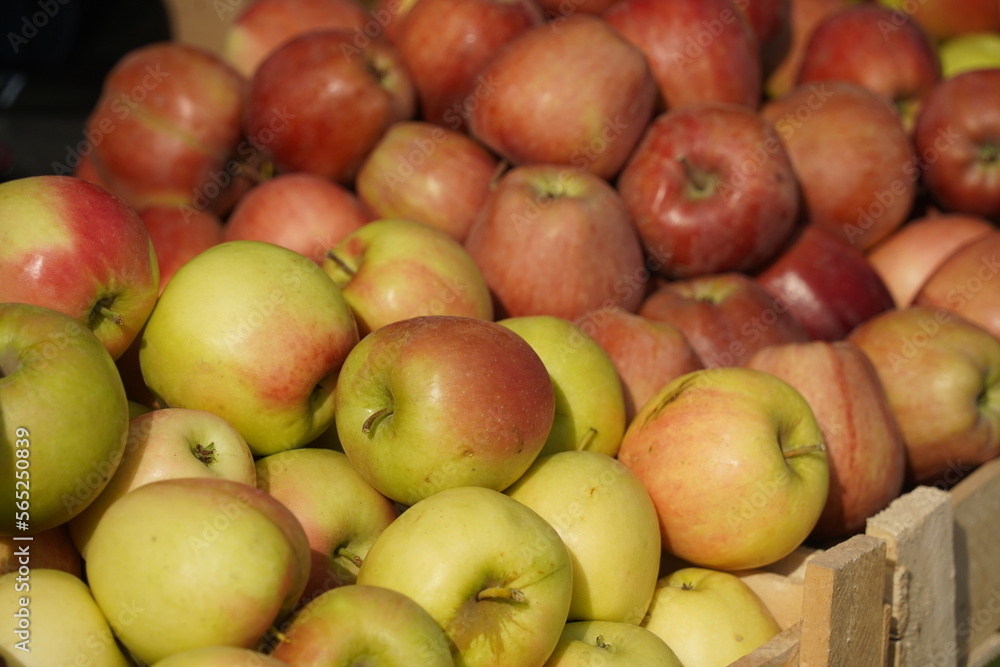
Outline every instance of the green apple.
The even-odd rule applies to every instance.
[[[155,663],[149,667],[289,667],[287,663],[255,650],[247,648],[223,646],[211,646],[190,649],[174,654]]]
[[[474,485],[501,491],[518,479],[535,460],[545,443],[554,418],[555,392],[544,363],[522,337],[497,323],[473,318],[427,315],[387,324],[361,339],[345,361],[337,384],[335,422],[344,452],[359,474],[382,494],[407,506],[446,488]]]
[[[589,451],[573,450],[539,457],[523,476],[504,493],[530,507],[554,527],[569,550],[573,563],[573,598],[568,616],[569,620],[605,620],[638,624],[646,613],[659,575],[661,552],[659,525],[655,507],[646,489],[636,476],[622,463],[607,455]]]
[[[695,371],[672,380],[647,402],[629,425],[617,457],[637,475],[649,492],[657,509],[664,550],[694,565],[725,570],[751,569],[778,561],[796,549],[812,531],[825,507],[829,486],[829,465],[823,433],[808,401],[791,384],[768,372],[740,367],[722,367]]]
[[[565,625],[558,645],[543,667],[596,667],[605,665],[611,667],[684,667],[671,648],[657,635],[644,627],[632,623],[594,620],[569,622]]]
[[[87,508],[68,523],[73,542],[83,557],[87,557],[88,545],[91,535],[110,505],[118,498],[141,485],[161,479],[191,477],[215,477],[232,480],[253,486],[256,482],[256,471],[253,456],[244,438],[226,420],[213,413],[182,408],[165,408],[148,412],[130,420],[126,448],[118,467],[101,493]]]
[[[1000,32],[971,32],[959,34],[944,40],[938,44],[937,49],[941,64],[942,77],[947,78],[963,72],[979,69],[1000,67]]]
[[[30,573],[14,571],[0,576],[0,615],[4,631],[0,633],[0,664],[8,664],[12,667],[52,667],[58,665],[89,665],[93,667],[129,667],[131,663],[117,645],[107,619],[95,601],[88,586],[79,578],[60,570],[43,568],[31,568]]]
[[[359,338],[352,312],[335,284],[313,261],[293,251],[266,242],[243,240],[214,245],[182,266],[171,278],[145,326],[138,358],[145,383],[164,406],[205,410],[222,416],[243,435],[256,457],[305,445],[333,423],[333,390],[341,363]]]
[[[732,573],[697,567],[685,567],[669,574],[659,581],[646,619],[642,625],[668,643],[684,667],[724,667],[750,653],[780,632],[781,628],[761,599],[738,577]]]
[[[327,253],[323,268],[340,288],[355,314],[361,336],[388,323],[420,315],[451,315],[493,320],[493,303],[491,293],[478,267],[461,243],[447,232],[423,223],[404,219],[386,218],[371,221],[348,235]]]
[[[122,644],[140,661],[151,663],[187,649],[205,646],[226,645],[253,648],[271,626],[289,614],[301,597],[309,572],[309,549],[306,535],[294,516],[280,502],[253,486],[215,477],[165,479],[145,484],[125,494],[110,505],[90,538],[85,572],[95,598]]]
[[[377,586],[348,585],[322,593],[301,608],[282,632],[281,640],[272,653],[274,657],[297,667],[352,667],[362,665],[378,665],[382,667],[452,667],[454,663],[448,638],[436,620],[414,600],[397,591]]]
[[[256,461],[257,486],[284,504],[298,519],[309,539],[312,561],[309,580],[303,598],[309,601],[327,589],[355,583],[359,566],[375,539],[398,515],[395,504],[368,484],[351,465],[345,454],[331,449],[302,448],[271,454]]]
[[[554,385],[556,396],[555,418],[541,456],[571,450],[588,450],[612,456],[616,454],[626,427],[626,413],[624,389],[616,367],[603,347],[576,324],[564,318],[548,315],[502,318],[498,323],[511,329],[529,343],[545,364]]]
[[[119,463],[125,447],[129,420],[126,392],[112,357],[93,333],[68,315],[40,306],[15,303],[0,303],[0,458],[6,462],[0,468],[0,535],[33,534],[53,528],[79,514],[102,490]]]
[[[356,583],[389,588],[411,597],[435,618],[450,639],[457,664],[469,667],[492,665],[541,665],[553,651],[566,621],[572,595],[572,562],[568,550],[552,526],[531,509],[496,490],[475,486],[452,488],[438,492],[409,508],[376,539],[363,563]]]

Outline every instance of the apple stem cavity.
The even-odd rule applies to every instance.
[[[199,461],[205,465],[210,465],[216,461],[215,448],[214,442],[210,442],[208,445],[204,446],[200,443],[196,443],[194,447],[192,447],[192,452]]]
[[[782,451],[783,457],[787,459],[816,452],[821,452],[827,450],[824,442],[817,442],[797,447]]]
[[[358,568],[362,566],[363,559],[359,556],[344,547],[339,547],[334,551],[334,556],[344,559]]]
[[[476,601],[488,601],[507,600],[515,602],[524,602],[525,598],[524,593],[518,589],[506,587],[489,587],[479,591],[476,597]]]
[[[598,635],[595,639],[594,645],[598,648],[608,650],[610,646],[604,639],[603,635]]]
[[[235,176],[243,176],[257,184],[261,183],[268,180],[274,176],[275,171],[275,167],[273,163],[269,161],[263,164],[259,169],[245,162],[236,162],[233,170]]]
[[[122,315],[110,309],[110,305],[114,302],[112,297],[106,297],[99,300],[94,306],[91,311],[88,324],[91,329],[95,329],[101,319],[107,320],[112,322],[118,326],[124,325],[125,321]]]
[[[368,434],[378,421],[384,417],[391,415],[393,410],[388,406],[374,412],[366,419],[362,425],[362,434]]]
[[[687,180],[687,191],[690,196],[695,199],[702,199],[711,195],[715,190],[716,178],[712,175],[701,170],[693,168],[686,156],[682,156],[678,157],[678,161],[683,169]]]
[[[356,272],[340,258],[336,254],[333,250],[328,250],[325,256],[329,259],[342,271],[349,276],[354,276]]]
[[[9,346],[0,351],[0,379],[12,375],[18,368],[20,364],[17,353]]]
[[[990,166],[1000,163],[1000,144],[994,143],[986,143],[980,148],[979,155],[980,162]]]

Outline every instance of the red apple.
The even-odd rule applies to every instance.
[[[735,4],[744,12],[756,36],[761,49],[779,36],[790,20],[791,6],[794,0],[736,0]]]
[[[368,35],[379,36],[391,44],[395,44],[402,24],[418,0],[370,0],[371,7],[370,14],[381,28],[381,33],[377,32],[374,26],[369,23],[366,29]]]
[[[852,6],[852,0],[788,0],[788,10],[786,19],[778,26],[776,34],[768,41],[761,44],[763,77],[763,90],[766,96],[771,99],[783,96],[794,88],[805,47],[815,27],[826,17]]]
[[[793,230],[799,211],[799,196],[795,173],[775,129],[756,112],[734,104],[692,104],[664,113],[653,121],[616,182],[645,246],[667,259],[660,272],[665,276],[677,278],[755,269],[775,254]]]
[[[1000,5],[994,0],[881,0],[886,4],[897,7],[908,13],[927,30],[934,39],[939,40],[969,32],[992,32],[1000,31]]]
[[[201,252],[223,241],[223,226],[220,218],[211,212],[187,206],[162,204],[146,207],[138,212],[150,236],[159,266],[160,280],[160,294],[175,272],[189,260]]]
[[[606,9],[613,4],[617,0],[539,0],[550,20],[557,20],[568,16],[574,13],[599,15]]]

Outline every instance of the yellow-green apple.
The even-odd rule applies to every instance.
[[[100,667],[129,667],[133,664],[117,645],[106,617],[95,601],[88,586],[79,578],[58,569],[34,568],[29,573],[11,572],[0,576],[0,612],[4,619],[4,632],[0,634],[0,663],[14,667],[47,667],[76,664]]]
[[[900,115],[892,105],[872,90],[850,81],[825,81],[799,85],[784,95],[764,104],[759,112],[774,125],[789,156],[801,190],[804,215],[809,223],[825,227],[861,250],[869,248],[902,224],[908,217],[915,200],[920,171],[910,138]]]
[[[550,433],[540,456],[568,450],[585,450],[615,456],[626,426],[625,403],[622,384],[612,360],[600,345],[573,322],[562,318],[546,315],[501,318],[498,323],[512,330],[528,342],[543,361],[555,387],[555,415]]]
[[[793,90],[806,44],[816,26],[826,17],[854,5],[853,0],[788,0],[787,14],[770,40],[761,43],[761,62],[763,74],[763,83],[762,90],[765,100],[780,97]]]
[[[590,667],[600,665],[611,667],[648,667],[654,665],[661,667],[683,667],[676,655],[662,639],[652,632],[637,624],[612,621],[572,621],[565,624],[556,648],[542,667]]]
[[[762,72],[760,50],[756,34],[746,15],[740,8],[741,1],[727,0],[673,0],[669,2],[654,0],[619,0],[605,10],[600,16],[643,52],[656,79],[660,108],[677,109],[687,105],[714,102],[735,104],[755,109],[759,104]]]
[[[634,312],[646,292],[651,271],[646,267],[641,242],[621,196],[611,184],[592,173],[551,164],[531,164],[510,169],[498,181],[473,222],[464,245],[480,269],[493,293],[497,318],[531,315],[550,315],[573,320],[597,308],[616,305]]]
[[[860,347],[871,360],[881,380],[902,433],[907,452],[907,483],[952,485],[968,469],[1000,455],[1000,340],[981,327],[947,309],[915,305],[904,309],[894,309],[864,322],[847,336],[847,340]]]
[[[569,550],[573,566],[573,595],[567,619],[571,621],[588,620],[612,621],[639,624],[647,611],[659,572],[662,553],[656,509],[646,488],[626,466],[611,456],[591,451],[565,451],[539,457],[523,476],[504,493],[531,508],[552,525]]]
[[[399,218],[382,218],[370,222],[345,236],[339,243],[327,250],[322,268],[338,287],[353,313],[361,336],[390,323],[417,316],[446,315],[492,320],[494,316],[492,297],[483,273],[463,245],[447,232],[416,221]]]
[[[118,358],[136,337],[156,302],[159,285],[158,263],[150,236],[137,212],[121,199],[102,187],[72,176],[43,175],[21,178],[0,185],[0,302],[30,303],[60,311],[74,318],[97,335],[113,358]]]
[[[41,306],[0,302],[0,452],[5,464],[0,470],[0,536],[33,535],[52,529],[77,515],[98,496],[117,467],[125,449],[129,420],[126,393],[114,362],[95,334],[67,315]]]
[[[469,106],[468,132],[514,165],[543,163],[567,166],[608,179],[616,175],[635,146],[652,115],[656,97],[656,85],[644,54],[596,15],[574,14],[530,28],[504,44],[478,73],[479,86]]]
[[[925,28],[934,39],[939,40],[970,32],[993,31],[1000,31],[1000,8],[995,0],[921,0],[917,3],[910,0],[876,0],[888,6],[901,9],[908,13]]]
[[[483,83],[489,84],[489,79],[481,77],[481,70],[504,45],[530,28],[543,24],[547,20],[539,0],[421,0],[411,7],[395,35],[394,44],[402,61],[411,75],[418,94],[421,119],[458,131],[466,131],[470,109],[479,102]]]
[[[156,204],[144,208],[138,211],[152,242],[159,270],[159,294],[163,289],[169,280],[180,267],[197,254],[223,241],[223,224],[219,216],[210,211],[185,205],[165,204]]]
[[[619,307],[610,307],[592,311],[575,321],[582,331],[593,338],[609,356],[617,371],[622,384],[626,411],[626,424],[631,422],[639,408],[666,383],[678,376],[705,367],[679,327],[634,313]]]
[[[759,267],[778,252],[797,223],[800,200],[795,172],[775,128],[753,109],[733,104],[705,103],[683,105],[658,116],[650,125],[615,184],[646,247],[656,249],[665,260],[657,272],[673,279],[732,271],[748,271]]]
[[[996,229],[990,221],[978,216],[959,214],[935,213],[913,218],[866,252],[867,259],[889,289],[896,307],[903,308],[909,306],[924,283],[948,256],[970,241]]]
[[[725,667],[753,651],[779,633],[781,629],[771,612],[747,584],[734,574],[700,567],[686,567],[674,571],[659,580],[649,613],[642,626],[665,640],[685,667]]]
[[[380,586],[346,585],[323,593],[300,608],[282,632],[280,640],[271,656],[295,667],[347,667],[366,664],[391,666],[416,665],[423,667],[452,667],[455,663],[448,638],[444,630],[430,613],[410,597],[396,590]]]
[[[151,667],[289,667],[289,664],[256,650],[248,648],[225,646],[206,646],[187,650],[176,653],[154,663]]]
[[[508,487],[526,471],[542,450],[554,422],[555,390],[543,361],[523,337],[498,323],[472,318],[432,315],[409,318],[383,326],[361,339],[345,360],[335,392],[335,423],[343,450],[358,473],[380,493],[406,506],[451,487],[477,485],[500,491]]]
[[[372,219],[370,214],[351,190],[320,175],[306,172],[295,172],[277,175],[260,183],[240,198],[226,222],[222,240],[253,240],[269,242],[296,251],[319,264],[323,263],[327,250]]]
[[[475,667],[490,665],[541,665],[554,650],[565,624],[572,596],[573,577],[571,556],[555,529],[533,510],[500,492],[479,486],[449,488],[426,498],[409,508],[379,536],[363,562],[358,577],[358,584],[388,588],[407,595],[425,609],[445,631],[457,664]]]
[[[212,210],[227,203],[229,192],[239,184],[228,169],[244,138],[241,123],[245,79],[217,55],[203,48],[173,40],[142,45],[125,53],[103,79],[101,94],[85,123],[83,137],[95,170],[105,185],[138,209],[161,203],[185,205]]]
[[[801,227],[776,258],[753,276],[802,326],[810,338],[816,340],[839,340],[860,323],[871,317],[894,307],[892,294],[865,254],[836,233],[819,225],[808,224]]]
[[[942,80],[936,84],[923,100],[913,133],[921,180],[932,199],[944,210],[982,216],[1000,222],[1000,115],[996,111],[1000,103],[1000,65],[991,68],[968,71]]]
[[[125,451],[120,462],[100,495],[68,523],[73,542],[83,557],[87,558],[89,541],[96,527],[113,502],[123,495],[140,486],[161,479],[189,477],[216,477],[253,485],[257,482],[253,456],[246,442],[239,432],[221,417],[209,412],[180,408],[164,408],[151,411],[130,420]]]
[[[970,32],[959,34],[941,41],[937,44],[937,48],[943,77],[949,77],[962,72],[981,69],[1000,67],[1000,28],[996,31]]]
[[[369,40],[356,47],[356,32],[346,29],[328,29],[308,32],[281,45],[262,62],[249,82],[245,105],[245,124],[247,133],[258,140],[267,155],[280,171],[304,171],[317,174],[346,185],[352,181],[360,164],[391,124],[413,117],[416,111],[416,96],[411,77],[392,46],[381,40]]]
[[[460,242],[464,241],[469,228],[486,199],[498,173],[499,161],[491,152],[464,132],[424,121],[415,120],[399,122],[390,127],[368,155],[358,171],[354,186],[360,200],[373,215],[380,218],[402,218],[417,221],[447,232]]]
[[[119,640],[136,659],[148,664],[191,648],[222,645],[250,648],[294,609],[302,594],[309,572],[309,547],[305,533],[295,517],[281,503],[256,487],[227,479],[202,477],[165,479],[145,484],[120,497],[110,506],[90,539],[85,573],[94,597]]]
[[[809,338],[802,325],[797,321],[783,301],[771,294],[754,278],[744,273],[729,272],[720,274],[709,274],[666,282],[657,287],[643,302],[638,312],[640,316],[671,325],[679,330],[706,368],[739,365],[755,351],[769,345],[805,341]]]
[[[867,356],[858,346],[846,341],[813,341],[805,343],[776,345],[758,350],[743,364],[747,367],[769,372],[788,382],[804,395],[819,423],[826,444],[830,475],[830,483],[826,505],[813,531],[813,536],[824,539],[844,537],[864,531],[867,519],[888,506],[903,490],[906,468],[906,451],[901,431],[877,371]]]
[[[296,516],[306,533],[311,551],[311,568],[303,599],[311,600],[329,589],[355,583],[358,569],[374,540],[399,514],[394,503],[371,487],[354,469],[343,452],[320,448],[298,448],[269,455],[256,460],[256,485],[285,505]]]
[[[210,248],[184,265],[172,278],[146,324],[139,353],[142,378],[163,406],[205,410],[222,416],[242,434],[256,456],[303,446],[333,424],[333,390],[341,363],[359,339],[353,313],[335,283],[315,263],[298,253],[264,241],[228,241]]]
[[[641,479],[657,508],[664,551],[692,564],[721,570],[739,570],[765,566],[787,556],[809,536],[825,507],[829,484],[829,466],[822,431],[810,406],[801,393],[785,381],[769,373],[741,367],[724,367],[697,371],[672,380],[645,404],[627,429],[617,458]]]
[[[66,522],[55,527],[32,536],[30,543],[16,538],[17,536],[0,536],[0,575],[16,571],[23,565],[33,568],[40,568],[61,570],[77,577],[82,577],[83,569],[83,562],[80,554],[73,543]]]

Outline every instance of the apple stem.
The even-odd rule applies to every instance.
[[[216,458],[215,453],[215,447],[214,442],[210,442],[208,445],[204,446],[202,444],[198,443],[193,447],[192,452],[197,459],[205,465],[209,465],[215,462]]]
[[[710,191],[711,185],[710,179],[705,176],[705,174],[693,168],[688,161],[686,156],[682,156],[678,157],[678,161],[681,165],[688,181],[692,184],[694,192],[699,195],[707,194]]]
[[[824,451],[827,449],[824,442],[818,442],[782,451],[783,457],[787,459],[806,454]]]
[[[578,444],[578,449],[582,450],[586,450],[591,444],[597,435],[597,430],[590,426],[585,433],[581,438]]]
[[[348,266],[343,260],[339,258],[333,250],[328,250],[325,256],[329,259],[341,270],[349,276],[353,276],[356,272]]]
[[[387,406],[371,414],[364,422],[362,426],[362,434],[368,434],[378,420],[385,416],[392,414],[391,407]]]
[[[261,169],[256,168],[245,162],[237,162],[234,167],[234,175],[239,176],[243,176],[258,184],[270,179],[274,174],[274,165],[270,162],[265,162]]]
[[[603,635],[598,635],[595,640],[595,645],[597,648],[606,649],[610,648],[610,645],[605,642]]]
[[[357,567],[360,568],[362,564],[362,558],[344,547],[338,547],[333,554],[348,561]]]
[[[480,591],[476,596],[477,601],[492,600],[510,600],[516,602],[525,602],[525,596],[521,590],[507,587],[489,587]]]
[[[98,313],[105,318],[112,321],[118,326],[124,325],[125,321],[123,316],[103,305],[98,307]]]

